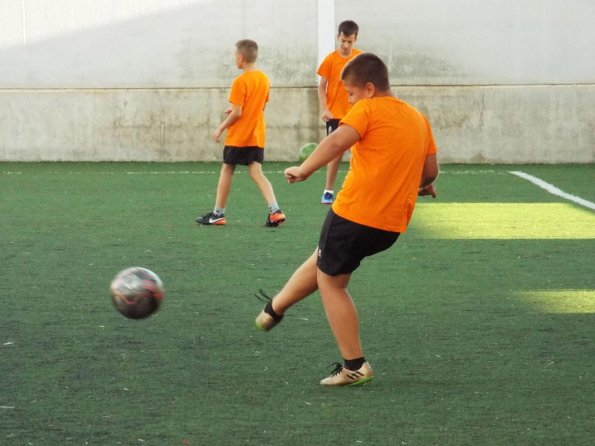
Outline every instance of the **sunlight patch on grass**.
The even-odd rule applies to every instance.
[[[595,290],[582,290],[567,289],[563,290],[545,290],[525,291],[516,293],[520,299],[545,313],[551,313],[560,314],[564,313],[579,314],[591,314],[595,313]]]
[[[595,239],[595,213],[564,203],[421,203],[417,205],[411,225],[411,231],[424,238],[452,239]]]

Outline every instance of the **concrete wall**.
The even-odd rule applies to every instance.
[[[328,36],[318,36],[318,0],[53,0],[2,0],[0,10],[0,160],[150,160],[155,161],[220,160],[221,147],[210,140],[210,135],[221,119],[231,81],[238,73],[232,58],[235,40],[246,37],[257,40],[261,48],[259,62],[272,81],[271,101],[267,109],[268,138],[267,160],[294,160],[298,146],[322,137],[315,88],[319,46],[328,41]],[[588,0],[526,0],[522,1],[502,0],[414,0],[335,0],[335,23],[350,17],[360,24],[359,48],[377,53],[388,62],[396,93],[426,113],[432,122],[443,162],[595,162],[595,30],[595,3]]]

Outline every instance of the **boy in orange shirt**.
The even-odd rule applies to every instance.
[[[340,120],[349,110],[350,104],[341,79],[341,73],[346,63],[362,52],[353,46],[357,40],[359,28],[355,22],[348,20],[340,23],[337,36],[339,47],[325,58],[316,72],[320,77],[318,92],[319,101],[322,112],[321,118],[326,124],[326,131],[327,135],[338,128]],[[321,204],[332,204],[334,197],[334,185],[342,157],[342,155],[327,164],[326,180],[325,187],[321,199]]]
[[[325,220],[317,249],[294,273],[280,292],[270,300],[256,319],[256,325],[267,332],[280,322],[286,310],[318,289],[326,315],[343,359],[330,376],[321,381],[322,385],[333,386],[361,384],[373,379],[373,372],[363,353],[359,336],[358,314],[347,288],[352,274],[364,258],[390,248],[405,229],[412,215],[418,194],[436,196],[432,183],[438,175],[436,148],[429,123],[426,118],[413,107],[395,97],[390,88],[387,67],[378,57],[370,53],[363,53],[348,63],[344,69],[342,78],[353,107],[341,121],[340,127],[324,139],[313,153],[299,166],[290,167],[285,170],[285,176],[290,183],[304,181],[316,170],[352,147],[350,167],[342,188]]]
[[[264,115],[264,110],[269,98],[269,78],[255,66],[258,53],[257,43],[247,39],[236,42],[235,62],[238,68],[243,70],[242,74],[234,79],[229,96],[230,108],[225,112],[226,117],[213,134],[213,139],[218,143],[224,130],[228,128],[223,155],[223,162],[218,183],[215,207],[213,211],[198,217],[196,221],[203,225],[226,225],[225,207],[231,188],[232,177],[237,164],[247,165],[250,177],[255,182],[268,204],[269,213],[264,225],[271,227],[276,227],[287,219],[278,206],[272,186],[262,171],[266,133]]]

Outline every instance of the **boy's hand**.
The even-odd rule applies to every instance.
[[[218,129],[213,133],[212,137],[215,142],[220,143],[220,138],[223,131],[219,129]]]
[[[286,169],[285,168],[284,175],[290,185],[292,183],[303,181],[307,179],[309,177],[304,175],[300,166],[293,166]]]
[[[433,185],[434,184],[430,184],[425,186],[418,189],[418,196],[422,196],[431,195],[432,198],[436,198],[437,194],[436,195],[436,190]]]
[[[327,109],[322,114],[322,120],[326,122],[334,118],[331,112]]]

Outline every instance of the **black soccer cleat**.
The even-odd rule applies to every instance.
[[[213,212],[208,213],[197,217],[196,222],[202,225],[226,225],[226,220],[224,214],[217,214]]]

